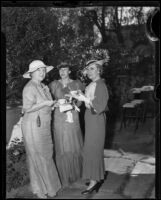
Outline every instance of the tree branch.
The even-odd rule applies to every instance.
[[[118,23],[122,24],[123,11],[123,8],[121,6],[121,11],[120,18],[120,22]]]
[[[101,27],[101,26],[98,21],[98,17],[96,11],[94,9],[92,12],[93,15],[92,18],[94,22],[97,26],[100,31],[101,32],[102,32]]]
[[[118,7],[115,7],[115,16],[116,24],[116,28],[119,28],[120,26],[120,25],[118,17]]]
[[[105,30],[105,8],[107,8],[103,6],[102,9],[102,15],[101,13],[102,19],[102,24],[101,25],[103,33]]]

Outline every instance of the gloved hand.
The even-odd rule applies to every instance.
[[[79,101],[84,101],[82,102],[90,103],[90,99],[85,96],[84,93],[83,94],[80,90],[78,91],[71,91],[70,97],[71,96]]]

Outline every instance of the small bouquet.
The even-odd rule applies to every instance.
[[[70,91],[70,93],[71,97],[76,99],[80,101],[84,101],[84,102],[89,104],[90,103],[90,99],[85,96],[84,93],[81,92],[81,90],[76,90],[74,91]]]

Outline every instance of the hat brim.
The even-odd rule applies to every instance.
[[[40,68],[45,67],[46,69],[46,73],[50,72],[54,67],[52,66],[43,66],[41,67],[34,69],[36,70],[31,71],[27,71],[27,72],[23,74],[23,78],[27,78],[30,79],[31,77],[30,73],[34,72],[35,71]]]
[[[102,65],[106,62],[105,61],[104,59],[100,60],[97,60],[87,65],[85,68],[86,69],[90,66],[94,64],[97,64]]]
[[[95,61],[87,65],[83,70],[83,71],[88,69],[88,67],[94,64],[96,64],[103,65],[105,62],[104,58],[103,60],[101,60]]]
[[[82,71],[82,72],[85,76],[87,73],[87,71],[88,67],[94,64],[98,64],[102,66],[103,64],[107,62],[105,59],[101,59],[103,60],[94,60],[96,61],[92,60],[95,61],[90,63],[91,64],[87,64],[87,65]]]

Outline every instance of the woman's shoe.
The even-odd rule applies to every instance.
[[[38,198],[43,199],[47,199],[47,196],[46,195],[41,193],[38,193],[36,194]]]
[[[51,198],[53,198],[57,195],[55,194],[48,194],[47,196]]]
[[[82,195],[83,193],[84,195],[92,193],[94,191],[96,191],[96,194],[98,192],[101,185],[99,181],[98,184],[97,182],[94,186],[87,190],[82,191]]]

